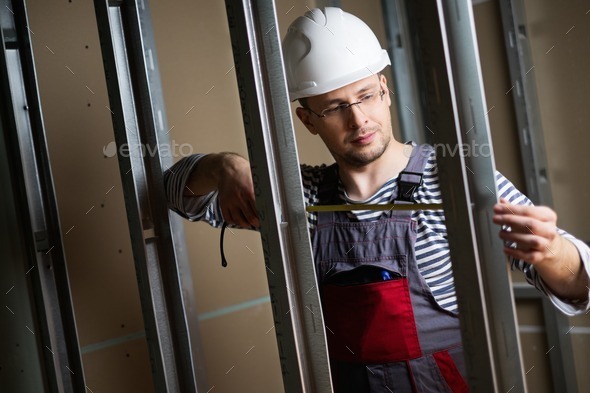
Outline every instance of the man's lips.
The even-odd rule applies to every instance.
[[[376,132],[370,132],[363,135],[357,137],[352,140],[352,143],[361,144],[367,144],[371,142],[374,138],[376,134]]]

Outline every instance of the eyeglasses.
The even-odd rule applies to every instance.
[[[346,110],[350,108],[354,105],[358,105],[360,109],[362,107],[369,109],[375,107],[378,103],[383,101],[384,90],[381,90],[377,93],[369,93],[362,97],[359,101],[351,103],[342,103],[338,105],[329,107],[321,111],[319,114],[307,107],[304,108],[308,110],[312,113],[321,118],[335,118],[344,114]]]

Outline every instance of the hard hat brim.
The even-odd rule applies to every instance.
[[[311,81],[308,87],[303,88],[299,86],[293,91],[289,90],[289,97],[291,102],[304,98],[315,96],[327,93],[363,79],[376,74],[392,63],[386,50],[382,50],[378,60],[370,64],[363,68],[351,73],[332,80],[323,82],[321,87]]]

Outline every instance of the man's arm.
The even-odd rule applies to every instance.
[[[507,242],[515,242],[516,248],[505,247],[504,252],[509,256],[530,263],[553,293],[563,299],[582,301],[588,301],[589,283],[589,276],[580,256],[578,249],[573,243],[559,234],[557,230],[557,215],[552,209],[542,206],[513,205],[501,198],[501,202],[494,207],[494,223],[511,227],[510,231],[500,230],[500,238]]]
[[[257,228],[259,224],[256,211],[252,178],[249,162],[244,158],[234,153],[213,153],[198,158],[198,163],[192,168],[185,181],[181,181],[176,184],[168,181],[167,188],[175,188],[174,193],[180,192],[184,198],[198,198],[217,192],[217,202],[226,223],[245,228]],[[174,171],[179,161],[170,171]],[[170,174],[164,178],[169,179]]]

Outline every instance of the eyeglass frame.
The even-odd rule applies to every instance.
[[[341,113],[345,113],[344,111],[351,108],[354,105],[359,105],[359,109],[363,101],[361,101],[363,100],[351,103],[343,103],[336,106],[341,108]],[[330,118],[330,117],[322,113],[332,108],[326,108],[322,110],[319,114],[317,113],[307,106],[302,106],[303,108],[309,111],[315,115],[320,118]],[[380,89],[379,93],[378,93],[381,100],[382,103],[383,101],[383,96],[386,94],[384,89]]]

